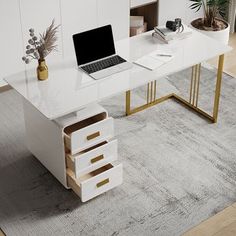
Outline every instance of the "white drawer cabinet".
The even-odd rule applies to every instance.
[[[104,165],[110,162],[117,160],[117,140],[114,140],[110,141],[105,141],[88,149],[85,150],[75,155],[66,154],[67,167],[72,170],[75,174],[76,179],[77,178],[87,172],[87,173],[92,171],[103,166]]]
[[[66,115],[66,116],[59,118],[56,121],[62,131],[62,135],[64,138],[64,143],[65,147],[64,152],[66,167],[66,171],[67,185],[75,191],[80,197],[82,201],[86,201],[122,183],[122,165],[120,164],[116,165],[110,164],[117,160],[117,140],[110,140],[114,134],[114,129],[113,118],[109,117],[107,112],[104,108],[97,104],[91,104],[91,105],[80,109],[78,112]]]
[[[101,113],[92,117],[67,127],[64,129],[65,137],[65,144],[68,149],[69,149],[71,154],[73,155],[82,150],[90,147],[97,144],[98,143],[110,138],[113,137],[114,133],[113,122],[113,118],[110,118],[106,117],[106,113]]]
[[[87,201],[113,188],[121,184],[123,180],[123,173],[122,164],[117,165],[107,164],[107,165],[100,168],[94,171],[82,176],[78,179],[76,179],[74,174],[71,170],[67,169],[67,171],[68,185],[72,188],[75,193],[79,195],[82,201],[83,202]]]
[[[109,140],[109,137],[113,138],[113,123],[112,118],[108,118],[107,112],[104,108],[97,104],[92,104],[86,107],[82,107],[78,112],[72,113],[54,120],[49,120],[23,98],[27,147],[44,166],[67,188],[71,188],[80,196],[82,201],[86,201],[117,186],[122,183],[122,164],[110,164],[117,160],[117,140]],[[83,130],[89,130],[89,132],[85,132],[81,137],[88,137],[91,131],[94,132],[98,130],[101,131],[101,135],[105,140],[95,143],[87,149],[85,144],[84,148],[72,156],[65,145],[64,132],[67,127],[81,122],[84,124]],[[87,127],[83,122],[84,121],[97,116],[102,117],[102,119],[98,122],[93,118],[93,124]],[[106,130],[105,133],[110,135],[104,135],[102,130]],[[100,123],[102,121],[102,125],[96,125]],[[79,135],[78,137],[78,141],[80,144]],[[105,124],[108,124],[107,128]]]

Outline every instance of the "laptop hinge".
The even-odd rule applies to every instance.
[[[98,62],[102,60],[108,59],[112,57],[117,56],[117,54],[113,54],[113,55],[106,57],[93,61],[90,62],[85,64],[79,65],[79,67],[88,66],[86,65],[92,64]]]

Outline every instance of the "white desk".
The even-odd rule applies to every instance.
[[[97,82],[81,71],[77,70],[75,62],[64,62],[60,65],[53,66],[49,66],[49,79],[45,81],[38,81],[34,70],[19,73],[6,78],[5,81],[10,85],[21,95],[45,116],[49,119],[54,119],[77,110],[81,107],[93,102],[96,102],[113,95],[137,88],[150,82],[182,70],[191,67],[216,56],[221,55],[231,50],[231,48],[222,44],[195,31],[190,38],[182,40],[170,45],[165,45],[158,43],[151,36],[151,31],[147,33],[120,41],[116,44],[116,48],[119,55],[132,62],[145,55],[161,47],[170,47],[175,55],[174,59],[154,71],[150,71],[135,65],[132,70],[119,73],[98,81]]]
[[[64,136],[68,138],[64,131],[64,123],[70,123],[73,119],[77,121],[82,114],[86,117],[82,108],[119,93],[126,92],[126,114],[129,115],[170,98],[178,99],[181,102],[207,118],[213,122],[217,121],[223,65],[223,54],[231,50],[231,48],[216,41],[206,36],[194,31],[191,37],[168,45],[157,43],[156,39],[152,39],[150,32],[131,38],[120,41],[116,44],[117,53],[131,62],[162,47],[170,48],[174,53],[174,59],[154,71],[150,71],[141,67],[134,65],[131,70],[122,72],[97,81],[94,80],[81,71],[77,70],[75,62],[62,62],[61,65],[49,66],[49,79],[45,81],[38,81],[36,75],[36,71],[32,71],[22,72],[5,78],[6,82],[16,90],[23,98],[25,118],[27,144],[29,149],[56,178],[68,189],[65,156],[65,149]],[[200,77],[200,63],[220,55],[219,66],[217,78],[213,115],[210,115],[198,108],[198,88]],[[159,80],[164,77],[190,67],[193,67],[189,101],[184,100],[172,92],[163,97],[156,100],[155,87]],[[132,110],[130,105],[131,101],[131,90],[146,84],[148,84],[148,93],[147,104]],[[118,181],[113,175],[115,171],[120,172],[121,168],[115,168],[111,176],[111,180]],[[107,184],[109,179],[105,179],[96,185]],[[88,180],[83,186],[92,184]],[[84,199],[89,195],[90,197],[94,195],[89,192]],[[101,126],[108,134],[110,131]],[[108,119],[106,123],[111,124],[111,120]],[[114,182],[114,186],[118,184],[118,182]],[[81,110],[76,114],[79,109]]]

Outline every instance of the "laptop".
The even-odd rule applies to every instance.
[[[127,62],[125,59],[116,54],[113,36],[112,29],[111,25],[108,25],[73,35],[73,39],[77,62],[79,68],[88,74],[93,78],[97,80],[119,72],[130,69],[132,67],[132,63]]]

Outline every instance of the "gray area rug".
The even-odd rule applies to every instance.
[[[66,190],[27,150],[24,144],[24,127],[21,100],[17,94],[12,90],[0,94],[0,226],[8,236],[27,235],[94,235],[98,236],[111,235],[159,235],[164,236],[179,235],[230,205],[236,201],[236,79],[225,74],[223,80],[219,119],[218,124],[212,124],[174,101],[167,101],[152,108],[129,117],[124,117],[124,94],[107,100],[103,104],[115,119],[116,138],[119,142],[119,159],[124,165],[124,184],[84,204],[80,200],[71,190]],[[190,84],[190,70],[186,70],[168,78],[158,81],[158,96],[164,95],[168,90],[177,92],[183,96],[187,97]],[[212,111],[215,76],[215,71],[203,68],[201,84],[199,105],[206,110]],[[134,104],[144,103],[145,91],[142,87],[133,94],[132,99]]]

